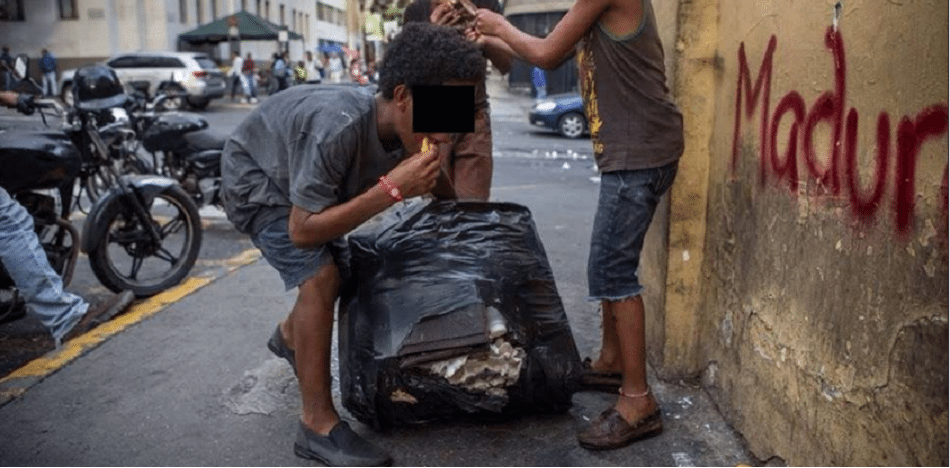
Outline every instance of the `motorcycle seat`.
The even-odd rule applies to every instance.
[[[200,151],[207,150],[222,150],[227,139],[228,135],[208,130],[204,130],[202,131],[194,132],[185,134],[185,138],[190,148]]]

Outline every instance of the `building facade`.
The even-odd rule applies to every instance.
[[[359,24],[359,8],[356,0],[0,0],[0,43],[7,45],[14,54],[24,53],[33,58],[39,57],[43,47],[49,50],[59,59],[59,69],[65,69],[100,60],[115,53],[140,50],[178,50],[178,35],[241,10],[257,15],[303,36],[303,40],[291,48],[291,59],[303,58],[303,51],[316,51],[322,46],[332,45],[360,49],[362,41]],[[228,44],[222,44],[212,54],[222,63],[228,61]],[[269,55],[273,51],[255,50],[255,55]]]

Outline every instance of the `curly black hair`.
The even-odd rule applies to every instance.
[[[395,87],[403,83],[411,90],[414,85],[441,85],[451,80],[468,81],[479,81],[485,78],[486,62],[482,54],[474,44],[466,39],[454,28],[426,23],[407,23],[388,47],[379,70],[379,90],[385,99],[393,99]]]

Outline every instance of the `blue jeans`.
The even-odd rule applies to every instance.
[[[56,78],[56,71],[43,73],[42,82],[43,91],[46,96],[57,96],[58,94]]]
[[[80,297],[64,290],[61,277],[52,268],[34,230],[33,220],[25,208],[12,198],[5,189],[0,188],[0,260],[14,282],[20,294],[24,297],[28,313],[36,317],[52,334],[58,345],[69,330],[75,326],[88,309],[88,304]]]
[[[594,221],[588,269],[589,300],[596,301],[606,300],[617,301],[641,295],[643,288],[638,279],[638,267],[646,233],[661,197],[671,187],[677,171],[678,161],[666,166],[642,170],[617,171],[602,174],[599,201]]]

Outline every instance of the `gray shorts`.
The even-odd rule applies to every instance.
[[[323,266],[331,264],[339,265],[346,249],[345,239],[339,238],[331,242],[312,249],[301,249],[293,245],[289,237],[287,218],[281,218],[267,225],[251,237],[253,244],[261,251],[263,256],[271,266],[277,270],[287,290],[293,289],[316,275]]]

